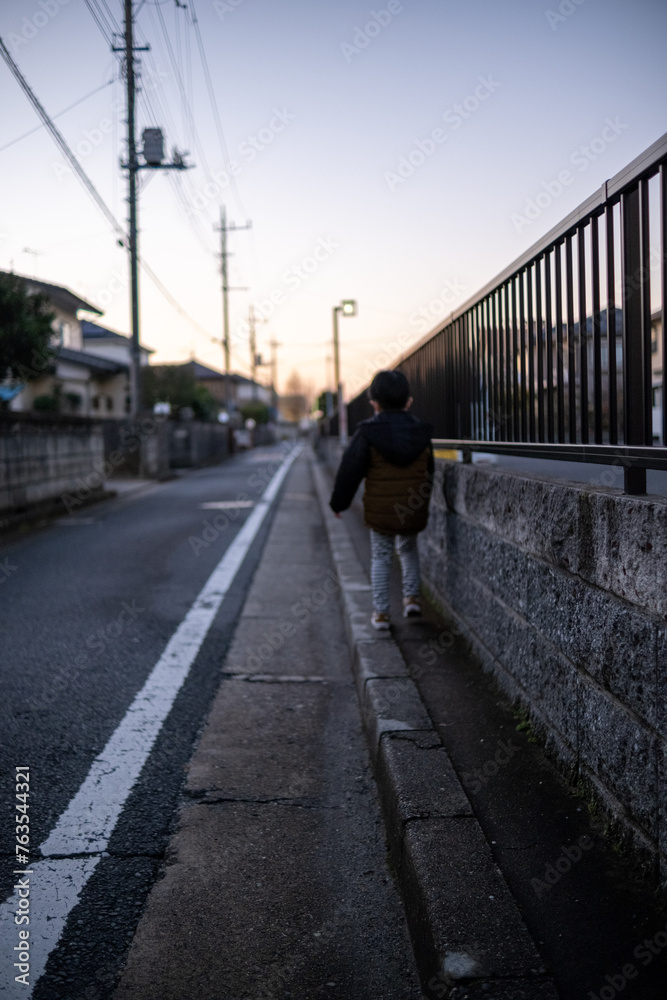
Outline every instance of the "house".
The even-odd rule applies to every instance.
[[[66,287],[19,275],[24,279],[29,294],[42,293],[48,297],[50,308],[54,312],[52,345],[55,349],[54,357],[36,368],[40,375],[7,395],[10,411],[55,410],[68,414],[123,418],[129,411],[130,339],[79,317],[81,312],[101,316],[102,311]],[[142,347],[141,364],[147,364],[151,351]]]
[[[129,411],[129,374],[131,362],[131,339],[127,336],[100,326],[88,320],[83,320],[81,324],[85,357],[90,365],[94,364],[92,356],[106,363],[114,363],[119,369],[115,378],[108,378],[104,383],[98,377],[91,400],[91,416],[121,416]],[[153,349],[140,345],[140,363],[142,367],[148,364]]]
[[[208,390],[213,398],[222,408],[239,409],[249,402],[257,401],[271,407],[273,399],[272,389],[257,382],[235,373],[226,374],[202,364],[194,359],[183,364],[170,366],[164,365],[158,367],[164,368],[169,367],[189,369],[198,383]]]

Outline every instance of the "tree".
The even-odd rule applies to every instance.
[[[173,410],[191,405],[195,393],[196,383],[193,372],[186,366],[178,365],[164,365],[162,366],[146,366],[141,369],[141,374],[144,403],[152,407],[156,402],[169,402]]]
[[[50,309],[48,296],[42,293],[32,294],[28,292],[25,280],[13,274],[0,273],[0,381],[7,378],[11,384],[34,380],[45,374],[55,353],[52,324],[56,314]]]
[[[264,424],[268,423],[270,415],[268,406],[259,401],[249,401],[239,408],[244,421],[251,418],[255,420],[256,424]]]
[[[186,365],[165,365],[163,366],[146,366],[141,370],[143,400],[145,404],[151,407],[157,402],[169,402],[173,411],[177,411],[182,408],[191,408],[199,421],[213,419],[217,411],[217,406],[211,394],[205,387],[198,384],[191,369]]]
[[[287,419],[295,422],[304,417],[308,414],[313,394],[312,385],[304,381],[295,369],[289,376],[286,383],[286,392],[280,397],[280,407],[283,414]]]

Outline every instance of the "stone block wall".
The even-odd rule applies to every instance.
[[[605,810],[629,832],[638,846],[660,861],[663,880],[667,881],[667,500],[653,497],[633,497],[599,487],[554,482],[482,465],[438,461],[429,525],[419,539],[424,578],[440,602],[454,613],[486,670],[492,671],[508,694],[523,703],[555,754],[578,772]]]
[[[229,449],[229,433],[227,427],[219,424],[196,422],[197,421],[170,421],[167,426],[168,432],[169,464],[171,468],[189,468],[221,463],[227,456]]]
[[[104,463],[104,441],[101,426],[91,420],[33,417],[29,415],[7,414],[0,419],[0,512],[20,510],[55,499],[77,488],[78,484]]]

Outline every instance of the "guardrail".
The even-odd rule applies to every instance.
[[[422,418],[432,422],[437,444],[442,447],[563,460],[623,465],[627,493],[646,493],[646,469],[667,469],[667,409],[664,405],[664,369],[667,356],[666,300],[667,276],[667,133],[600,189],[394,364],[407,374]],[[365,390],[347,405],[350,430],[370,414]]]

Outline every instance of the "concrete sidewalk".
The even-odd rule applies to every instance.
[[[358,712],[335,576],[307,459],[299,459],[291,472],[225,663],[224,678],[189,768],[184,799],[163,877],[152,890],[115,997],[119,1000],[259,1000],[272,997],[413,1000],[422,996],[400,897],[388,867],[383,826]]]

